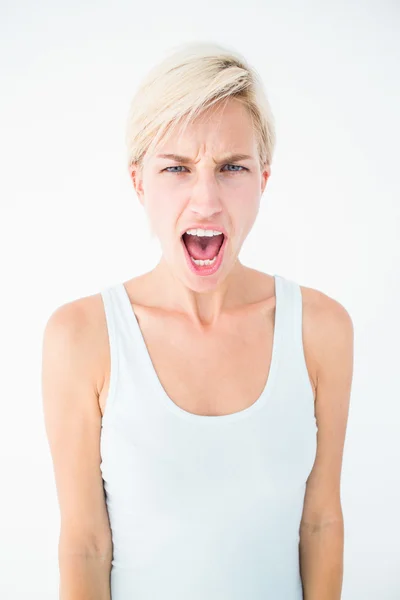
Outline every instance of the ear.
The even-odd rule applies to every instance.
[[[130,176],[132,180],[135,190],[141,204],[143,205],[144,201],[143,180],[142,174],[142,170],[141,166],[137,163],[131,163],[129,170]]]
[[[264,192],[266,185],[271,173],[271,166],[266,163],[262,172],[261,191],[261,195]]]

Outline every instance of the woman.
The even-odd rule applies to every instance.
[[[59,552],[61,598],[79,600],[207,599],[336,600],[341,596],[343,561],[343,520],[340,497],[340,476],[352,377],[353,333],[351,317],[341,304],[319,291],[302,286],[282,276],[266,274],[243,265],[237,256],[254,223],[270,172],[275,140],[273,118],[259,78],[242,56],[218,45],[199,43],[182,46],[151,71],[133,100],[127,136],[130,172],[136,192],[162,248],[162,258],[152,271],[59,307],[50,317],[45,330],[43,349],[43,400],[61,513]]]

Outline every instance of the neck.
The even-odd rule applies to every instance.
[[[219,280],[215,277],[211,279],[198,277],[196,282],[196,276],[189,273],[184,278],[171,267],[163,256],[158,264],[148,275],[148,281],[151,291],[151,296],[156,299],[157,306],[161,306],[167,310],[173,310],[185,313],[189,319],[199,326],[214,326],[218,321],[220,316],[227,310],[246,302],[246,276],[250,270],[237,259],[228,274]]]

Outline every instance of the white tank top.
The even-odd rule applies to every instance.
[[[317,432],[313,392],[308,375],[302,344],[302,299],[300,285],[275,274],[276,308],[272,358],[268,380],[263,392],[251,406],[233,414],[218,416],[197,415],[180,408],[167,395],[156,373],[125,287],[122,283],[101,290],[107,321],[111,358],[110,384],[101,431],[101,470],[113,541],[113,554],[110,583],[112,600],[299,600],[303,598],[299,561],[299,528],[304,502],[305,486],[316,456]]]

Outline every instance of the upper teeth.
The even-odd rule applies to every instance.
[[[222,235],[221,231],[212,230],[196,229],[191,229],[186,231],[187,234],[191,235],[212,237],[213,236]]]

